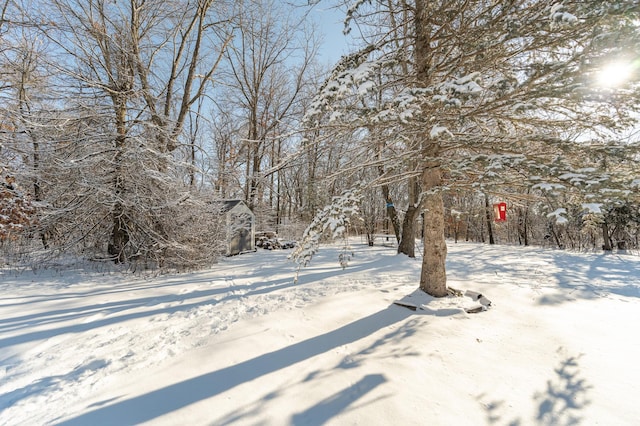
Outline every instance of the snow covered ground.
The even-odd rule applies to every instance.
[[[392,425],[570,425],[634,425],[640,420],[640,257],[632,255],[581,254],[543,249],[451,243],[448,264],[450,286],[483,292],[494,302],[491,310],[471,315],[460,309],[472,303],[469,298],[432,299],[415,294],[421,261],[396,255],[393,247],[367,247],[354,239],[355,255],[346,271],[338,265],[338,247],[324,248],[294,285],[295,266],[286,260],[287,251],[259,252],[225,259],[209,271],[151,278],[75,270],[14,273],[3,271],[0,281],[0,425],[120,425],[145,423],[157,425],[319,425]],[[415,311],[393,305],[392,301],[414,294],[410,299],[424,307]]]

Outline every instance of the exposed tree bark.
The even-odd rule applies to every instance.
[[[410,204],[405,214],[402,227],[402,232],[398,248],[398,254],[404,254],[411,258],[415,258],[415,249],[416,221],[421,211],[420,207],[414,204]]]
[[[608,222],[604,221],[601,226],[603,242],[603,250],[609,252],[613,250],[613,245],[610,236],[609,227]]]
[[[488,235],[489,237],[489,244],[494,246],[495,242],[493,228],[492,218],[493,214],[491,206],[488,195],[485,192],[484,196],[485,206],[485,215]]]
[[[392,226],[395,237],[399,245],[401,243],[400,224],[399,218],[394,204],[390,194],[390,189],[388,184],[383,184],[381,188],[383,196],[386,206],[386,213]],[[384,170],[383,166],[378,166],[379,175],[382,176],[384,175]]]
[[[195,115],[189,115],[190,122],[189,131],[189,170],[188,168],[189,186],[193,189],[195,189],[196,183],[196,172],[198,169],[196,162],[197,162],[196,154],[198,137],[200,132],[200,125],[203,102],[203,99],[199,99],[198,106]]]
[[[113,196],[114,202],[111,213],[112,219],[112,229],[109,243],[108,244],[108,253],[116,263],[123,263],[127,261],[126,247],[129,241],[129,231],[126,222],[126,212],[122,200],[123,193],[126,191],[125,184],[125,178],[122,173],[121,163],[126,144],[127,133],[126,126],[126,97],[115,94],[112,98],[115,105],[116,128],[117,134],[115,140],[115,155],[113,161],[114,166],[113,177]]]
[[[442,177],[439,163],[437,159],[440,153],[440,148],[438,142],[430,139],[426,131],[423,137],[424,148],[424,162],[422,176],[422,184],[423,198],[422,205],[424,213],[423,234],[424,249],[422,267],[420,279],[420,288],[427,293],[436,297],[443,297],[447,295],[446,274],[446,269],[445,265],[447,250],[444,232],[445,227],[444,216],[444,205],[441,191]],[[431,53],[431,44],[430,37],[433,32],[429,21],[430,17],[426,0],[416,0],[415,7],[415,38],[416,75],[418,83],[428,86],[430,77]]]
[[[394,234],[398,243],[400,243],[401,239],[400,230],[400,224],[398,214],[392,199],[390,196],[389,189],[388,185],[383,185],[382,188],[386,206],[385,210],[393,229]]]
[[[416,220],[422,211],[420,204],[420,198],[421,186],[416,177],[410,177],[407,183],[408,207],[403,222],[400,241],[398,247],[398,253],[407,255],[409,257],[415,257]]]
[[[428,163],[422,174],[422,183],[424,194],[423,204],[424,218],[423,230],[424,246],[423,259],[420,283],[420,288],[427,293],[435,297],[443,297],[447,295],[446,274],[445,264],[447,252],[447,248],[444,233],[444,206],[440,187],[442,180],[440,168],[437,163]]]
[[[549,230],[555,242],[557,247],[562,249],[564,246],[562,243],[553,223],[551,223],[549,227]]]
[[[396,209],[389,194],[389,186],[384,184],[382,188],[387,207],[387,215],[391,221],[398,244],[398,252],[406,255],[409,257],[415,257],[415,223],[421,210],[414,205],[418,202],[418,195],[413,192],[416,188],[413,179],[410,179],[409,186],[409,201],[410,205],[407,211],[401,228]],[[390,17],[394,35],[393,40],[396,50],[403,53],[404,58],[400,62],[401,69],[405,75],[410,75],[409,67],[408,52],[409,48],[402,42],[410,32],[407,18],[408,11],[406,7],[401,10],[403,24],[398,23],[395,13],[390,13]],[[393,5],[391,0],[387,3],[390,11],[394,9]],[[383,166],[379,166],[381,177],[383,173]],[[378,102],[381,103],[382,99],[380,94]]]
[[[17,91],[19,106],[19,118],[21,126],[30,139],[32,144],[32,153],[33,193],[34,201],[39,202],[43,201],[43,191],[41,183],[41,150],[39,136],[34,132],[31,114],[31,105],[29,100],[28,87],[34,84],[32,80],[37,64],[37,54],[34,44],[23,46],[23,52],[15,59],[17,60],[16,67],[19,74],[19,79],[17,83]],[[40,239],[44,248],[48,250],[49,246],[46,233],[40,230]],[[5,2],[0,16],[4,16],[8,2]]]
[[[530,245],[529,244],[529,232],[528,225],[529,217],[528,219],[529,212],[529,208],[528,203],[523,207],[518,208],[518,234],[519,244],[526,246]]]

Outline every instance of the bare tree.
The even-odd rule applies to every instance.
[[[93,223],[87,230],[106,239],[107,254],[118,263],[132,258],[149,257],[160,261],[171,252],[175,253],[180,232],[176,233],[170,212],[176,207],[186,203],[208,211],[206,205],[189,186],[183,187],[178,160],[192,154],[193,140],[183,137],[186,120],[198,114],[197,108],[208,87],[230,38],[230,4],[208,0],[145,1],[139,0],[116,2],[101,0],[43,0],[35,2],[38,7],[24,11],[30,21],[37,25],[50,44],[51,65],[56,67],[59,73],[57,89],[62,96],[71,96],[65,106],[66,118],[78,134],[72,142],[59,141],[58,155],[67,155],[73,158],[67,169],[69,182],[77,182],[90,166],[92,175],[78,185],[91,187],[77,192],[67,203],[77,207],[91,205]],[[60,208],[67,195],[61,194],[56,205]],[[182,139],[186,142],[184,153],[178,151]],[[66,150],[69,145],[76,148],[73,154]]]
[[[272,179],[271,194],[278,195],[277,178],[279,158],[282,153],[282,137],[292,129],[292,116],[300,111],[298,103],[304,86],[308,83],[307,76],[317,48],[312,28],[305,21],[304,16],[296,15],[293,9],[285,3],[272,0],[259,2],[248,0],[240,2],[237,35],[227,53],[228,81],[232,88],[234,114],[244,123],[243,149],[245,156],[245,197],[251,207],[257,207],[262,201],[268,177]],[[275,208],[279,211],[279,202]]]

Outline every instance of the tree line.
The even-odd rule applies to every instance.
[[[224,227],[220,219],[221,199],[244,199],[257,215],[259,228],[297,239],[318,212],[347,190],[355,189],[360,219],[349,228],[370,236],[383,233],[394,236],[400,252],[415,257],[416,239],[424,239],[422,288],[436,295],[446,294],[445,238],[504,243],[542,244],[579,249],[638,247],[637,134],[629,133],[638,118],[639,5],[632,1],[563,3],[550,1],[410,1],[406,0],[291,2],[244,0],[2,0],[0,24],[0,94],[3,100],[0,118],[0,164],[5,179],[0,232],[6,260],[45,259],[65,255],[153,267],[194,268],[211,265],[222,250]],[[345,16],[345,30],[355,48],[329,68],[317,56],[322,37],[311,21],[318,8],[336,6]],[[593,85],[598,73],[614,60],[636,64],[628,80],[618,88]],[[498,200],[508,202],[508,223],[494,224],[491,209]]]

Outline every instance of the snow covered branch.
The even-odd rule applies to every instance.
[[[320,241],[323,235],[328,232],[333,239],[339,238],[345,234],[352,217],[358,214],[359,210],[358,206],[361,202],[362,192],[360,188],[355,188],[344,192],[342,195],[333,198],[331,204],[325,207],[317,213],[310,225],[306,228],[301,239],[296,246],[290,257],[295,262],[301,267],[308,265],[314,255],[318,252]]]

